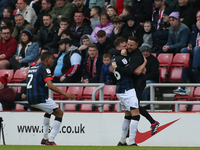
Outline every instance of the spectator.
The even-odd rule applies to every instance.
[[[17,46],[18,43],[17,42],[11,35],[11,29],[5,26],[6,27],[2,27],[1,30],[0,48],[0,69],[8,69],[9,67],[9,61],[8,61],[15,53]]]
[[[172,53],[177,54],[175,53],[180,53],[180,50],[185,47],[188,41],[190,32],[188,27],[184,24],[179,21],[179,12],[173,12],[169,15],[169,19],[171,27],[169,29],[168,41],[167,41],[166,45],[163,46],[163,52]]]
[[[70,30],[72,33],[72,40],[74,45],[78,47],[80,46],[80,39],[83,35],[87,34],[91,35],[92,31],[92,29],[90,25],[90,20],[84,17],[83,13],[81,12],[75,12],[74,15],[74,20],[75,20],[72,24],[70,28]]]
[[[19,0],[17,1],[19,10],[18,9],[17,14],[21,14],[24,18],[31,26],[32,27],[34,27],[34,25],[37,19],[37,16],[34,10],[34,9],[27,5],[27,0]]]
[[[113,29],[114,29],[114,25],[110,22],[110,16],[109,18],[108,14],[104,13],[102,13],[100,17],[100,20],[101,24],[97,26],[94,30],[91,35],[93,38],[93,42],[96,43],[97,43],[98,39],[97,41],[97,32],[100,30],[104,30],[106,32],[106,36],[109,37],[110,37]]]
[[[130,5],[131,7],[133,3],[131,2],[133,1],[127,0],[111,0],[110,5],[116,8],[117,14],[120,15],[123,11],[123,6]]]
[[[16,24],[12,33],[12,37],[15,38],[19,43],[19,39],[21,39],[20,34],[21,36],[21,32],[25,29],[31,29],[32,28],[29,23],[25,20],[24,19],[22,15],[21,14],[17,14],[15,17],[15,22]]]
[[[146,81],[146,85],[151,84],[149,83],[154,83],[159,82],[159,62],[156,57],[154,57],[151,53],[151,49],[150,45],[146,44],[142,44],[141,49],[142,55],[146,58],[147,62],[146,67],[145,65],[146,69],[146,73],[144,74],[144,78]],[[148,97],[150,90],[149,88],[145,88],[142,93],[142,100],[148,100]]]
[[[112,58],[111,54],[107,53],[106,52],[103,56],[103,63],[101,71],[100,79],[100,83],[105,83],[103,84],[109,85],[113,84],[112,79],[111,80],[109,73],[110,75],[109,69],[111,65],[112,67],[111,60],[111,56]]]
[[[156,10],[155,8],[155,12],[154,10],[152,17],[152,21],[154,28],[158,30],[159,29],[161,24],[162,24],[163,20],[162,21],[163,13],[165,9],[168,5],[167,6],[166,0],[154,0]]]
[[[124,23],[122,18],[120,16],[116,16],[113,20],[114,29],[113,30],[111,34],[111,37],[110,37],[113,42],[114,42],[116,38],[121,36],[122,35],[122,31],[124,27]]]
[[[12,32],[12,26],[13,28],[12,22],[8,19],[2,19],[1,22],[0,28],[1,26],[1,28],[5,26],[9,27],[11,30]]]
[[[152,19],[152,1],[150,0],[133,0],[133,10],[135,10],[135,15],[139,21],[140,23],[144,23],[144,22]]]
[[[99,83],[100,81],[100,76],[102,64],[102,58],[98,55],[98,51],[96,46],[95,44],[91,44],[88,48],[88,52],[89,56],[85,59],[84,68],[83,78],[82,82],[85,83]]]
[[[112,6],[109,6],[107,9],[107,13],[110,18],[111,23],[115,17],[118,16],[116,10],[116,8]]]
[[[106,32],[104,30],[100,30],[97,32],[97,36],[98,42],[96,44],[98,51],[99,49],[98,54],[102,56],[106,53],[108,53],[108,52],[112,47],[113,49],[113,45],[111,39],[106,36]]]
[[[104,3],[105,9],[109,4],[110,6],[110,0],[105,0],[105,5]]]
[[[74,0],[74,2],[75,12],[80,11],[78,12],[82,12],[85,17],[90,18],[90,11],[91,11],[89,7],[88,9],[88,7],[84,5],[84,0]]]
[[[75,83],[80,82],[82,73],[81,72],[81,56],[80,52],[77,47],[73,46],[72,44],[72,40],[68,39],[63,39],[58,42],[60,51],[56,61],[57,63],[54,72],[54,82],[72,83]]]
[[[43,16],[46,14],[50,13],[52,9],[52,5],[51,0],[42,0],[41,6],[41,10],[39,11],[37,20],[36,20],[34,28],[35,27],[38,31],[40,28],[40,27],[44,25],[43,22]]]
[[[33,39],[33,34],[30,30],[26,29],[25,28],[22,32],[21,37],[21,41],[19,45],[18,43],[17,49],[15,54],[9,61],[13,69],[15,70],[19,69],[23,67],[27,67],[31,65],[31,64],[39,59],[39,47],[38,43],[32,41]]]
[[[3,13],[5,8],[8,7],[13,7],[14,6],[14,2],[11,0],[1,0],[0,3],[0,21],[3,17]]]
[[[163,15],[162,21],[163,19],[163,21],[159,29],[157,30],[153,33],[153,37],[154,45],[152,49],[152,52],[157,53],[158,56],[159,54],[159,53],[163,52],[162,49],[163,46],[167,43],[169,26],[170,28],[169,16],[173,11],[174,10],[170,7],[168,7],[164,10]]]
[[[15,93],[14,89],[11,88],[7,86],[7,80],[8,74],[3,75],[5,76],[0,77],[0,102],[2,104],[3,108],[4,111],[9,110],[13,110],[15,106],[14,102],[15,98]]]
[[[74,10],[73,5],[69,2],[66,0],[56,0],[56,4],[53,8],[53,9],[50,13],[51,17],[52,15],[53,20],[58,22],[59,24],[60,19],[63,17],[67,18],[70,22],[72,19],[72,14]]]
[[[13,13],[13,9],[10,7],[6,7],[3,12],[3,18],[1,19],[7,19],[11,21],[12,25],[13,27],[14,25],[14,16],[12,15]]]
[[[189,45],[185,48],[181,49],[181,53],[190,53],[190,57],[191,57],[190,61],[192,62],[192,66],[193,70],[196,70],[198,66],[198,63],[200,59],[200,37],[199,33],[200,29],[200,20],[199,20],[195,23],[197,24],[192,26],[192,30],[188,44]],[[200,13],[199,11],[198,13]]]
[[[98,6],[93,6],[91,9],[90,13],[91,19],[90,17],[91,25],[91,26],[93,30],[99,25],[100,25],[100,18],[101,8]]]
[[[194,9],[190,3],[189,4],[188,0],[180,0],[178,1],[179,5],[176,9],[176,11],[178,11],[180,15],[179,18],[180,22],[183,23],[189,27],[187,28],[191,29],[192,26],[195,22],[195,13],[196,13]]]
[[[81,51],[82,60],[82,64],[83,64],[86,57],[88,57],[88,46],[91,44],[93,44],[93,40],[91,36],[89,35],[83,35],[80,40],[80,44],[81,46],[77,49],[80,51]]]
[[[145,21],[144,24],[144,30],[143,39],[143,43],[146,44],[150,45],[151,49],[153,45],[153,34],[156,30],[152,25],[150,21]]]
[[[96,1],[92,0],[84,0],[84,5],[89,8],[91,9],[93,8],[91,7],[98,6],[102,9],[103,9],[105,4],[105,0],[94,0]]]
[[[123,7],[123,11],[120,15],[120,17],[125,18],[127,15],[135,13],[132,6],[128,5],[127,5]]]
[[[57,53],[57,44],[58,40],[57,35],[59,26],[57,22],[53,23],[53,20],[50,14],[45,14],[43,17],[43,21],[44,25],[40,28],[40,31],[37,38],[37,42],[39,45],[41,51],[41,48],[45,46],[51,48],[50,51],[50,52],[55,53]]]
[[[67,18],[61,18],[59,25],[60,27],[58,31],[58,34],[57,34],[60,40],[61,33],[65,30],[67,30],[70,24]]]
[[[127,15],[125,20],[126,22],[125,26],[122,31],[122,37],[126,38],[126,39],[130,36],[136,36],[139,40],[139,45],[140,47],[143,41],[143,37],[142,32],[143,34],[143,28],[139,23],[137,20],[137,19],[134,15],[130,14],[128,15]]]

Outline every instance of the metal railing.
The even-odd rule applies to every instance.
[[[147,85],[146,88],[149,87],[150,87],[150,102],[155,101],[155,87],[200,87],[200,84],[198,83],[151,83]],[[150,105],[150,110],[153,111],[155,110],[154,104],[156,103],[149,103]],[[179,102],[181,103],[183,102],[177,101],[179,104]]]
[[[60,105],[61,110],[64,110],[64,104],[94,104],[99,107],[100,107],[100,112],[104,111],[103,110],[103,105],[106,104],[117,104],[117,111],[121,111],[120,102],[121,101],[104,101],[104,97],[103,88],[105,85],[102,83],[91,83],[87,84],[83,83],[75,83],[71,84],[67,83],[56,83],[53,85],[58,86],[99,86],[93,91],[92,96],[92,101],[73,101],[75,100],[69,101],[64,101],[66,100],[58,101],[54,101]],[[145,86],[147,87],[145,88],[150,87],[150,101],[140,101],[140,104],[150,104],[150,111],[155,111],[155,109],[154,105],[158,104],[167,105],[175,105],[175,112],[178,112],[179,110],[179,106],[182,105],[186,104],[187,105],[200,105],[200,101],[155,101],[155,87],[200,87],[200,84],[178,83],[152,83]],[[8,84],[8,86],[12,86],[16,87],[21,86],[26,86],[26,84],[24,83],[19,83],[21,84],[16,83],[14,84]],[[99,92],[99,101],[95,101],[95,95],[98,90]],[[15,103],[23,104],[27,104],[27,101],[16,101]],[[49,97],[53,99],[53,93],[49,88]]]

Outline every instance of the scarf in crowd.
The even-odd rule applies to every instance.
[[[97,54],[93,61],[92,68],[92,76],[93,78],[96,74],[97,73],[96,69],[96,65],[98,57],[98,54]],[[90,55],[87,59],[87,65],[86,63],[87,67],[87,70],[89,74],[90,77],[91,75],[91,69],[90,71],[91,65],[91,60]]]

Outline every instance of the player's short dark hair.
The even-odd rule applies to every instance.
[[[128,40],[135,41],[137,43],[139,43],[139,39],[135,36],[130,36],[129,35]]]
[[[69,23],[69,20],[66,18],[64,17],[60,19],[60,22],[65,22]]]
[[[97,37],[101,37],[99,38],[106,36],[106,32],[103,30],[99,30],[97,33]]]
[[[94,6],[90,9],[95,9],[97,12],[100,17],[101,11],[101,7],[97,6]]]
[[[126,38],[122,37],[117,37],[114,42],[114,46],[115,48],[121,44],[121,43],[126,42],[127,42]]]
[[[50,52],[43,52],[40,57],[42,62],[43,61],[46,59],[51,57],[52,56],[54,55]]]
[[[103,56],[103,58],[107,58],[111,59],[112,57],[113,56],[109,53],[105,53]]]
[[[8,13],[10,13],[12,15],[13,14],[13,10],[12,7],[8,7],[4,8],[7,9]]]

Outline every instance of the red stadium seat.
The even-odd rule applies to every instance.
[[[56,100],[64,100],[65,99],[66,101],[67,98],[60,94],[55,92],[53,92],[53,99]],[[62,91],[67,92],[67,87],[57,87]]]
[[[170,68],[169,75],[169,81],[172,82],[180,82],[181,80],[181,76],[183,67],[189,67],[190,58],[190,54],[186,53],[178,53],[174,56],[173,61]]]
[[[70,86],[67,91],[70,93],[75,94],[77,100],[80,100],[82,96],[84,87],[76,87]]]
[[[159,54],[157,58],[159,62],[159,66],[160,72],[161,82],[163,81],[167,81],[167,77],[166,75],[168,74],[170,66],[172,63],[173,58],[173,54],[171,53],[162,53],[160,54]]]
[[[77,111],[78,109],[78,105],[76,104],[65,104],[64,110],[67,111]]]
[[[26,80],[26,79],[28,72],[29,69],[20,69],[16,70],[16,72],[14,74],[13,79],[12,77],[11,82],[19,83],[24,80]]]
[[[80,111],[83,112],[92,112],[98,110],[98,107],[96,107],[92,104],[80,104]]]
[[[104,92],[104,99],[106,99],[113,100],[116,96],[116,85],[105,85],[104,90],[103,88]]]
[[[194,93],[192,99],[194,101],[200,101],[200,87],[196,87],[196,90],[195,88]],[[191,111],[194,112],[200,112],[200,105],[192,105],[191,107]]]
[[[174,57],[172,63],[172,65],[177,66],[184,66],[189,67],[190,58],[190,54],[188,53],[177,53]]]
[[[81,98],[82,100],[86,99],[90,99],[91,101],[92,97],[92,95],[93,91],[98,87],[85,87],[83,91],[83,94]],[[99,90],[95,95],[95,99],[98,99],[99,94]]]
[[[4,74],[8,74],[7,82],[9,83],[13,77],[14,73],[14,70],[12,69],[1,69],[0,72],[0,77],[6,75]]]

